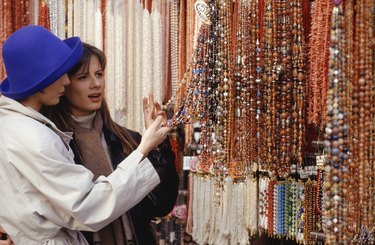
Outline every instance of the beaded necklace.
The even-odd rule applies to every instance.
[[[279,237],[284,236],[285,234],[285,209],[287,204],[285,201],[285,196],[286,198],[285,191],[285,182],[280,182],[277,186],[277,192],[275,196],[277,197],[276,214],[275,230],[275,234]]]
[[[274,196],[275,186],[277,181],[275,179],[271,179],[269,182],[268,186],[267,199],[267,232],[268,236],[273,236],[274,232],[274,221],[275,223],[274,214],[274,201],[275,197]]]
[[[73,36],[73,25],[73,0],[68,0],[66,3],[66,22],[67,20],[66,31],[67,37],[69,37]]]
[[[238,28],[236,36],[236,54],[234,66],[234,110],[235,118],[234,122],[235,146],[237,150],[233,151],[233,159],[236,159],[236,163],[231,170],[232,176],[239,177],[243,177],[249,174],[249,171],[257,169],[256,165],[257,151],[257,137],[256,114],[256,98],[255,73],[255,51],[257,18],[257,1],[244,2],[240,1],[238,4]]]
[[[6,26],[7,25],[4,24],[0,25],[0,49],[1,50],[4,42],[6,38]],[[2,55],[0,55],[0,80],[2,81],[5,76],[5,68],[3,64],[3,62]],[[3,20],[5,20],[5,14],[6,14],[4,10],[5,10],[5,4],[4,2],[0,4],[0,18]],[[0,53],[2,52],[0,51]]]
[[[216,144],[215,142],[214,166],[216,181],[215,185],[217,190],[223,187],[223,178],[229,174],[231,149],[233,116],[232,113],[233,84],[231,76],[231,64],[230,60],[231,56],[230,49],[231,42],[230,39],[231,35],[230,18],[232,11],[232,1],[228,0],[223,1],[217,1],[217,31],[219,39],[217,43],[218,51],[214,72],[218,81],[215,95],[215,99],[217,102],[217,106],[216,110],[217,114],[217,123],[215,126],[215,130]]]
[[[255,90],[256,116],[256,136],[257,142],[255,143],[257,147],[257,152],[256,150],[257,157],[252,167],[253,171],[258,170],[259,166],[261,162],[265,162],[266,153],[267,149],[267,144],[264,139],[265,131],[265,110],[266,106],[264,103],[265,85],[265,81],[263,80],[264,68],[263,49],[262,45],[263,31],[263,24],[264,0],[259,0],[255,2],[254,7],[253,22],[252,26],[254,26],[253,30],[254,34],[253,47],[255,47],[253,52],[254,56],[253,60],[254,66],[253,70],[254,72],[256,86]]]
[[[303,237],[304,232],[304,228],[306,224],[305,210],[304,206],[305,192],[304,184],[301,180],[296,183],[296,215],[297,219],[296,220],[295,227],[296,241],[300,243],[304,243],[304,235]]]
[[[267,196],[269,182],[269,178],[262,175],[259,179],[259,185],[258,204],[258,212],[259,228],[263,231],[267,231],[267,212],[268,206],[267,208],[268,202],[268,194]]]
[[[329,87],[327,95],[327,122],[325,130],[326,145],[327,145],[326,156],[327,164],[325,168],[325,178],[324,189],[327,193],[325,204],[325,210],[324,214],[326,222],[325,226],[327,237],[326,241],[330,243],[341,241],[345,238],[343,235],[344,224],[346,217],[347,204],[345,198],[346,185],[344,183],[345,176],[348,170],[347,166],[348,152],[348,127],[346,119],[347,114],[343,110],[343,106],[341,100],[341,93],[345,85],[343,70],[344,59],[343,52],[343,40],[345,40],[343,25],[343,19],[342,4],[334,7],[332,16],[332,20],[330,48],[329,73]]]
[[[245,182],[246,184],[246,189],[244,192],[246,196],[245,200],[246,216],[245,214],[246,221],[245,219],[246,227],[245,227],[249,232],[250,236],[255,236],[258,232],[259,228],[258,221],[258,204],[260,200],[258,198],[258,193],[260,192],[260,188],[258,186],[258,179],[257,179],[253,177],[248,177]]]
[[[264,112],[265,124],[265,134],[264,140],[266,143],[266,153],[265,160],[259,163],[260,165],[260,170],[269,171],[271,175],[276,176],[277,166],[276,162],[278,158],[276,154],[276,147],[275,145],[276,139],[272,138],[275,134],[275,111],[276,107],[275,102],[275,81],[277,77],[276,71],[276,67],[278,60],[278,54],[276,50],[275,38],[276,36],[276,23],[274,11],[274,3],[270,0],[264,0],[264,11],[263,38],[264,68],[263,78],[264,84],[264,105],[267,105]]]
[[[234,92],[235,127],[234,131],[235,139],[235,146],[238,150],[231,156],[235,159],[236,163],[231,165],[230,173],[233,178],[244,176],[245,172],[244,168],[246,159],[246,146],[244,142],[248,138],[248,134],[244,136],[241,130],[244,126],[245,120],[244,121],[246,111],[245,106],[245,97],[244,92],[246,86],[244,80],[247,78],[242,78],[242,70],[243,66],[246,66],[244,58],[244,49],[248,47],[246,41],[248,31],[247,33],[245,30],[245,26],[248,20],[246,17],[249,10],[248,5],[249,4],[245,4],[242,1],[236,2],[237,6],[237,23],[236,39],[236,43],[235,62],[233,68],[234,69],[233,76],[233,80],[235,87]]]
[[[48,5],[47,0],[39,0],[39,12],[38,17],[39,15],[38,25],[44,26],[45,28],[49,30],[50,28],[50,24],[49,9]]]
[[[305,183],[304,200],[305,222],[303,231],[305,244],[311,244],[312,242],[311,232],[316,230],[316,226],[315,205],[315,190],[316,186],[315,181],[309,180]]]
[[[289,33],[291,32],[292,19],[290,13],[289,2],[282,0],[278,0],[276,3],[276,21],[279,26],[277,34],[277,44],[278,52],[280,55],[281,66],[279,72],[279,78],[276,84],[276,128],[278,129],[274,140],[277,141],[276,146],[278,151],[279,157],[277,170],[277,174],[285,179],[290,174],[291,153],[291,147],[292,141],[291,132],[291,121],[290,117],[292,96],[291,97],[292,86],[292,82],[290,78],[291,66],[290,62],[291,56],[291,49],[290,45],[291,41]]]
[[[169,1],[169,25],[170,47],[170,59],[171,87],[171,91],[172,95],[176,94],[177,90],[178,72],[178,23],[179,25],[178,16],[178,1],[176,0],[172,0],[174,1]]]
[[[373,148],[374,138],[374,122],[374,96],[373,73],[373,53],[374,47],[373,42],[374,38],[373,33],[374,28],[373,17],[370,10],[374,8],[375,5],[372,0],[356,1],[355,11],[354,28],[354,66],[355,72],[353,78],[352,114],[353,140],[350,146],[353,151],[353,161],[357,164],[358,172],[358,188],[360,212],[359,217],[362,229],[369,232],[373,229],[374,219],[374,188],[367,189],[369,186],[373,186],[374,164]]]
[[[302,15],[302,9],[301,0],[296,0],[293,2],[292,13],[292,31],[293,35],[292,52],[292,85],[293,83],[292,92],[292,97],[293,101],[290,120],[292,120],[291,130],[292,146],[291,152],[297,162],[297,169],[299,169],[303,162],[303,151],[305,126],[305,103],[304,101],[306,92],[305,69],[305,54],[304,33]]]
[[[285,230],[285,234],[288,238],[292,238],[293,236],[292,237],[291,227],[293,215],[292,210],[293,198],[293,194],[292,183],[289,178],[285,183],[284,185],[285,187],[285,208],[284,213],[285,217],[284,222]]]
[[[315,0],[312,10],[312,14],[311,33],[309,41],[308,53],[310,66],[308,71],[309,76],[308,105],[308,114],[307,116],[308,122],[321,128],[324,126],[324,119],[326,105],[325,104],[325,99],[327,95],[328,83],[327,77],[328,71],[329,40],[330,35],[331,15],[333,6],[332,1],[320,0]]]

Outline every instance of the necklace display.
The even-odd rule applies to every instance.
[[[188,124],[187,141],[195,123],[200,134],[197,143],[198,165],[190,177],[193,190],[189,214],[195,225],[188,227],[199,243],[217,244],[221,242],[247,244],[252,236],[261,231],[272,237],[294,239],[298,242],[308,244],[314,243],[311,231],[324,231],[327,243],[374,243],[374,199],[375,115],[374,60],[374,16],[371,11],[375,4],[374,0],[348,1],[315,0],[312,6],[312,22],[309,46],[305,45],[306,26],[303,8],[309,0],[209,0],[179,1],[170,1],[170,31],[172,92],[181,94],[176,99],[176,113],[166,125]],[[161,49],[151,55],[151,51],[160,39],[159,26],[160,13],[147,15],[138,2],[127,1],[127,5],[113,1],[75,1],[39,0],[39,23],[62,38],[77,35],[99,47],[104,47],[108,58],[108,75],[114,77],[107,86],[107,98],[111,109],[120,112],[125,107],[133,114],[131,128],[140,127],[141,113],[139,101],[126,88],[134,87],[137,94],[147,89],[154,90],[161,94],[161,83],[153,84],[146,82],[153,75],[160,77],[161,66],[156,65],[144,72],[135,57],[141,56],[143,65],[147,60],[158,63]],[[306,123],[325,131],[325,168],[317,171],[317,181],[298,181],[291,178],[294,163],[299,171],[304,165]],[[0,27],[0,47],[13,31],[30,22],[28,10],[32,1],[18,1],[4,0],[0,5],[0,16],[3,23]],[[192,50],[193,57],[180,84],[176,84],[186,65],[180,58],[189,59]],[[191,39],[195,30],[191,26],[199,27],[194,49]],[[129,27],[114,32],[116,26],[128,21]],[[191,7],[195,4],[200,21],[196,22]],[[1,66],[0,79],[6,75]],[[186,18],[186,23],[180,25],[179,19]],[[186,7],[181,14],[180,3]],[[183,36],[178,27],[186,29]],[[178,149],[175,137],[173,148]],[[100,12],[100,6],[105,6],[105,11]],[[124,62],[123,55],[130,58]],[[134,32],[139,27],[143,32]]]

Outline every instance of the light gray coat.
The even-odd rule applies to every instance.
[[[146,196],[160,181],[158,176],[150,161],[146,158],[142,161],[143,155],[136,150],[126,158],[111,175],[107,177],[101,176],[93,183],[93,174],[83,166],[74,164],[73,154],[68,144],[70,136],[58,130],[52,122],[38,112],[26,107],[14,100],[0,95],[0,226],[3,227],[17,245],[52,244],[56,245],[75,244],[88,244],[78,230],[97,231],[130,209]]]

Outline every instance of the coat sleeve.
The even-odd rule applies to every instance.
[[[35,214],[62,227],[75,230],[86,230],[95,231],[102,228],[130,209],[145,197],[160,181],[155,169],[147,158],[142,160],[143,155],[136,150],[120,163],[115,171],[107,177],[101,176],[93,183],[93,174],[83,166],[74,164],[73,157],[58,135],[43,125],[33,128],[32,132],[20,129],[15,132],[9,132],[12,136],[5,141],[6,157],[9,164],[16,168],[22,177],[21,188],[28,202],[32,205]]]
[[[167,137],[165,141],[147,155],[147,159],[149,159],[152,164],[157,172],[160,178],[160,183],[149,193],[147,197],[143,199],[141,203],[144,213],[148,214],[150,218],[155,217],[162,217],[166,215],[171,212],[175,204],[178,194],[178,190],[179,182],[178,175],[176,171],[175,162],[175,156],[172,150],[170,143],[169,137]],[[141,139],[141,135],[137,134],[134,138],[139,143]]]

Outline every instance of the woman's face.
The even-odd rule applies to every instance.
[[[40,91],[24,99],[19,101],[21,103],[26,106],[30,107],[37,111],[40,111],[41,107],[44,105],[50,106],[55,105],[59,103],[60,97],[64,95],[64,91],[68,85],[69,85],[70,81],[67,74],[64,74],[64,75],[47,87]]]
[[[65,96],[70,106],[71,112],[74,116],[83,116],[88,115],[92,113],[96,110],[100,108],[104,97],[105,82],[104,75],[101,65],[97,56],[91,55],[89,62],[89,66],[84,65],[79,69],[77,73],[71,76],[70,75],[71,84],[65,88]]]

